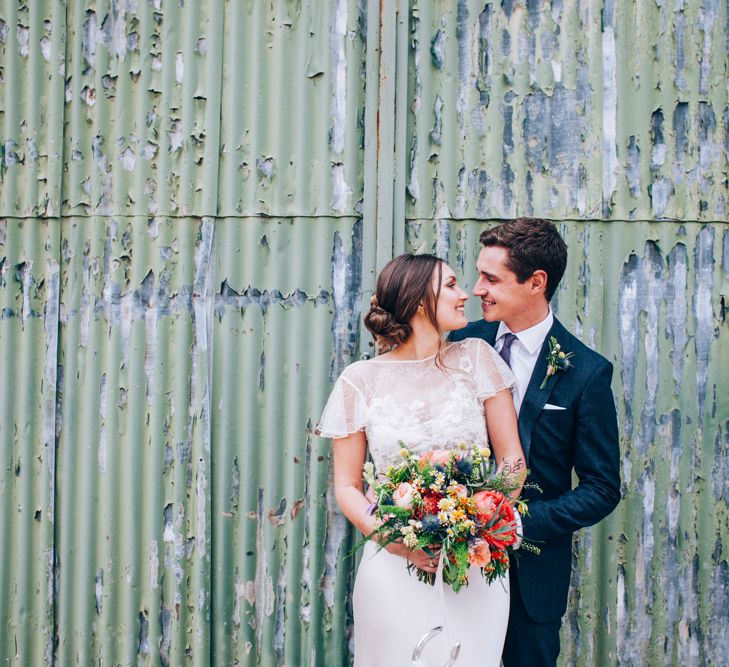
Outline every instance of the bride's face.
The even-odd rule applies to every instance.
[[[436,303],[436,320],[441,331],[446,332],[463,328],[468,322],[464,312],[464,305],[469,295],[458,285],[455,273],[447,264],[443,263],[439,296]],[[433,280],[433,293],[438,294],[438,272],[436,271]]]

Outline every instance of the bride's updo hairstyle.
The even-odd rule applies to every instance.
[[[436,317],[436,303],[439,295],[442,276],[442,260],[430,254],[402,254],[387,263],[378,276],[374,295],[371,300],[371,306],[364,318],[364,325],[374,336],[378,352],[382,353],[406,341],[413,332],[409,323],[416,314],[419,306],[423,305],[426,317],[439,332]],[[433,278],[437,274],[437,291],[433,291]]]

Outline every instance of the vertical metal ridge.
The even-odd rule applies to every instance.
[[[5,630],[0,637],[0,655],[11,656],[23,663],[50,664],[54,642],[55,573],[54,568],[54,526],[58,518],[54,504],[55,488],[55,397],[58,385],[57,367],[55,362],[58,334],[59,271],[57,260],[60,228],[57,220],[43,220],[32,226],[19,219],[0,219],[0,358],[6,371],[0,426],[0,505],[2,516],[0,611],[5,619]]]
[[[64,213],[71,215],[216,215],[222,58],[222,4],[214,2],[181,6],[144,3],[137,13],[130,4],[103,3],[91,6],[81,0],[69,4],[68,13],[73,17],[67,61],[66,109],[71,120],[70,131],[64,133]]]
[[[457,3],[412,4],[418,50],[411,49],[409,75],[413,98],[408,117],[408,218],[501,219],[536,213],[553,219],[668,220],[727,221],[727,192],[721,175],[726,158],[726,44],[726,6],[716,2],[675,6],[585,2],[546,9],[513,3],[483,7],[464,0]]]
[[[553,309],[576,336],[613,362],[615,398],[620,413],[623,502],[608,520],[575,536],[572,591],[563,626],[561,664],[724,664],[729,586],[726,552],[729,463],[729,401],[724,390],[729,242],[727,218],[727,7],[717,0],[657,3],[380,2],[368,0],[269,3],[44,1],[9,5],[0,22],[0,216],[0,283],[0,358],[10,377],[0,395],[0,609],[8,631],[0,634],[0,656],[24,664],[348,664],[352,649],[351,591],[357,559],[347,557],[355,536],[333,498],[330,444],[314,433],[332,383],[347,364],[374,349],[360,319],[379,266],[403,249],[442,255],[472,289],[480,228],[523,213],[553,218],[569,245],[570,260]]]
[[[722,300],[715,287],[729,275],[724,257],[729,228],[727,224],[684,224],[626,221],[562,222],[559,227],[569,247],[569,264],[552,306],[560,320],[588,346],[601,352],[614,365],[613,388],[619,415],[623,499],[615,512],[596,527],[576,533],[569,605],[563,623],[561,664],[590,665],[600,661],[618,664],[720,664],[724,641],[715,629],[726,609],[726,562],[720,551],[725,540],[725,497],[729,403],[724,395],[719,364],[726,347],[726,321],[717,308]],[[477,235],[484,225],[480,220],[449,221],[451,240],[464,233],[474,241],[466,247],[464,286],[471,288],[476,279]],[[412,249],[423,253],[438,245],[442,223],[435,220],[410,223],[408,237]],[[447,256],[452,265],[459,263],[459,248],[449,245]],[[470,303],[470,318],[480,317],[475,303]]]
[[[318,216],[354,216],[362,196],[359,175],[361,156],[360,140],[363,130],[357,128],[357,115],[361,105],[362,84],[359,75],[364,56],[362,40],[358,38],[358,4],[352,0],[333,0],[326,3],[252,5],[248,10],[232,6],[226,7],[226,53],[236,56],[235,64],[224,73],[222,128],[225,149],[221,156],[222,187],[219,204],[219,215]],[[239,81],[229,80],[232,73],[238,74]]]
[[[39,0],[26,6],[9,3],[0,24],[3,75],[0,79],[0,202],[0,215],[20,217],[57,217],[60,212],[60,192],[62,169],[60,139],[63,133],[64,113],[63,102],[65,37],[67,33],[65,11],[63,4]]]

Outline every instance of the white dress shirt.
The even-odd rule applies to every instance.
[[[529,328],[514,334],[517,338],[512,342],[511,349],[510,365],[516,379],[516,386],[513,395],[516,411],[518,415],[543,343],[553,324],[554,317],[550,307],[546,318],[541,322]],[[505,323],[501,322],[498,329],[494,348],[500,353],[503,346],[505,333],[513,333]]]

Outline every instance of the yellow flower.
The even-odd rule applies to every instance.
[[[466,518],[466,514],[463,509],[457,509],[451,513],[454,521],[455,522],[461,521]]]
[[[565,358],[566,354],[564,352],[560,351],[558,356],[561,358]]]
[[[399,450],[399,454],[402,458],[406,458],[409,456],[409,452],[408,449],[403,447]]]
[[[491,452],[489,448],[488,447],[484,447],[479,450],[479,453],[485,458],[489,458],[491,454]]]

